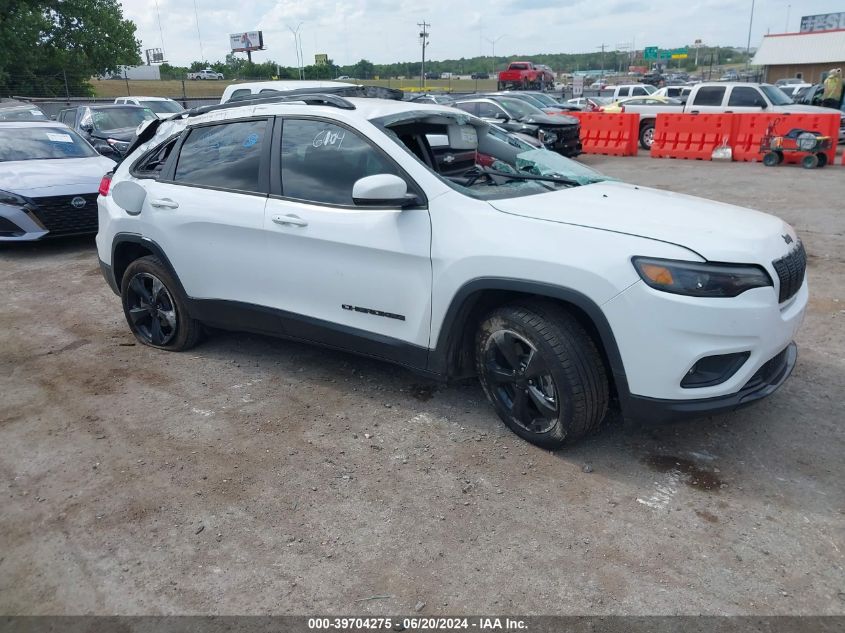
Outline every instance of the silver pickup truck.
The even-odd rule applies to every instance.
[[[669,103],[661,103],[654,98],[654,103],[647,103],[645,98],[621,100],[619,105],[624,105],[625,111],[640,113],[640,144],[645,149],[650,149],[654,139],[654,128],[657,114],[664,113],[712,114],[725,113],[759,113],[763,112],[820,114],[827,113],[840,115],[839,143],[845,142],[845,114],[838,110],[794,103],[783,91],[774,85],[738,82],[705,82],[693,86],[684,103],[674,100]]]

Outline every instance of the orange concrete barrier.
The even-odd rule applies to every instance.
[[[832,138],[833,142],[832,148],[826,152],[829,164],[834,163],[840,122],[840,117],[836,114],[800,114],[767,113],[763,114],[735,114],[733,121],[733,137],[732,144],[734,161],[762,161],[763,154],[760,150],[761,144],[769,126],[774,122],[773,135],[781,136],[796,128],[816,132]],[[807,154],[802,152],[785,152],[784,157],[786,162],[799,162]]]
[[[651,149],[651,156],[657,158],[669,158],[711,160],[713,150],[724,143],[732,146],[733,122],[733,114],[658,114],[656,120],[654,142]]]
[[[637,156],[637,149],[639,129],[639,114],[626,113],[576,112],[571,114],[581,122],[580,137],[583,152],[590,154],[599,154],[619,156]]]

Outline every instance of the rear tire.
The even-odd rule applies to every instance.
[[[483,389],[500,417],[511,430],[531,443],[550,449],[557,449],[582,437],[598,428],[607,411],[609,395],[609,385],[602,357],[589,334],[568,311],[551,302],[532,301],[500,307],[489,314],[479,326],[475,343],[477,370]]]
[[[639,139],[641,147],[649,152],[654,142],[655,122],[644,122],[640,129]]]
[[[127,323],[138,341],[149,346],[170,351],[183,351],[195,346],[202,336],[202,327],[200,323],[189,316],[186,298],[180,286],[159,259],[153,256],[146,256],[133,261],[127,268],[121,281],[121,298]]]

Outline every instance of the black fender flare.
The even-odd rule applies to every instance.
[[[117,250],[120,245],[128,243],[137,244],[149,251],[159,259],[176,282],[179,290],[183,296],[187,298],[187,294],[178,275],[160,245],[151,239],[135,233],[122,232],[115,234],[112,242],[111,253],[111,267],[116,289],[120,290],[120,282],[115,265],[115,259]]]
[[[627,380],[619,348],[613,331],[603,311],[592,299],[580,292],[566,287],[528,280],[496,277],[485,277],[471,280],[459,288],[454,295],[446,312],[439,332],[436,346],[429,354],[428,370],[439,375],[449,375],[455,345],[463,330],[464,322],[474,304],[472,297],[481,291],[508,291],[563,301],[576,307],[588,318],[598,335],[615,382],[620,398],[629,394]]]

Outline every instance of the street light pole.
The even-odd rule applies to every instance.
[[[746,53],[746,81],[747,79],[747,73],[749,68],[750,56],[750,46],[752,30],[755,1],[756,0],[752,0],[751,5],[751,10],[749,22],[748,35]]]
[[[499,41],[505,37],[505,35],[501,35],[495,38],[485,38],[491,45],[491,55],[493,59],[493,66],[492,70],[495,75],[496,58],[495,57],[495,44]]]
[[[429,33],[427,29],[431,26],[430,24],[425,22],[417,24],[422,29],[419,34],[422,51],[421,75],[420,86],[424,91],[425,85],[425,54],[428,43]]]
[[[302,22],[294,29],[288,25],[288,28],[294,36],[295,46],[295,52],[297,57],[297,61],[299,73],[299,79],[302,80],[303,78],[303,62],[301,48],[301,43],[299,32],[303,24]]]

